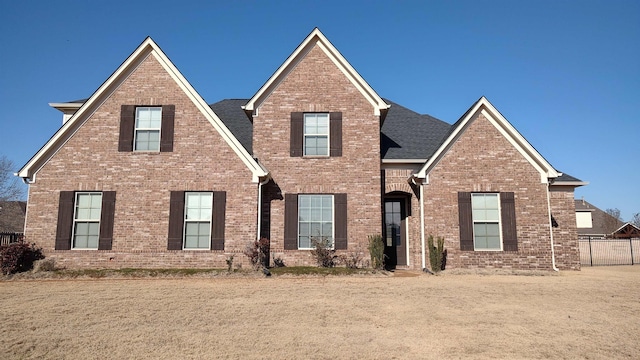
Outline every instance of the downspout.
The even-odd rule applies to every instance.
[[[270,181],[270,177],[269,175],[265,176],[265,177],[263,181],[259,182],[258,192],[257,217],[257,233],[256,240],[260,240],[261,236],[261,228],[262,224],[261,220],[262,216],[261,217],[262,205],[262,187]]]
[[[421,260],[422,270],[426,269],[425,235],[424,226],[424,204],[423,200],[424,194],[423,186],[422,182],[418,185],[415,180],[415,176],[412,176],[410,179],[415,186],[419,186],[420,205],[420,224],[421,246]]]
[[[548,180],[547,187],[547,191],[548,213],[548,220],[550,232],[551,255],[552,265],[552,269],[557,272],[560,270],[556,267],[555,261],[554,238],[553,234],[552,217],[550,201],[550,190],[551,180]]]

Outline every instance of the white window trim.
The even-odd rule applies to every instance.
[[[332,235],[331,233],[332,241],[332,245],[330,249],[333,250],[335,249],[335,196],[332,194],[298,194],[298,208],[297,231],[297,250],[312,250],[316,249],[312,246],[308,248],[300,247],[300,219],[299,221],[300,205],[301,201],[300,200],[301,196],[331,196],[332,202],[332,215],[331,213],[332,220],[331,225],[332,223]],[[311,245],[311,239],[310,242]]]
[[[318,113],[311,112],[303,113],[303,143],[302,147],[303,157],[314,158],[325,158],[330,157],[330,148],[331,150],[330,144],[331,138],[330,140],[330,135],[331,117],[329,112],[316,112]],[[306,124],[305,120],[307,115],[318,115],[321,114],[327,114],[327,131],[326,135],[327,139],[327,148],[326,146],[327,154],[325,155],[310,155],[306,154],[306,140],[307,136],[323,136],[326,134],[307,134],[305,130],[306,128]]]
[[[473,239],[474,251],[487,251],[491,252],[502,251],[504,247],[502,233],[502,222],[501,197],[499,192],[477,192],[471,194],[472,200],[472,205],[473,203],[473,196],[476,195],[496,194],[498,202],[498,221],[497,219],[500,245],[499,249],[496,248],[492,249],[480,248],[476,248],[476,243],[475,226],[476,222],[473,218],[473,205],[472,207],[472,229]],[[478,221],[478,223],[490,223],[487,221]],[[491,223],[495,222],[490,222]]]
[[[213,192],[199,191],[188,191],[190,192],[185,192],[184,207],[183,231],[182,244],[182,250],[189,251],[207,251],[211,249],[212,234],[213,212]],[[208,244],[206,248],[186,248],[186,234],[187,226],[186,226],[188,222],[204,222],[204,219],[187,219],[187,213],[188,209],[187,196],[189,194],[211,194],[211,218],[208,220],[209,224],[209,235]]]
[[[85,191],[83,192],[76,192],[74,196],[74,201],[73,208],[74,206],[72,227],[71,242],[72,244],[71,249],[74,250],[84,251],[85,250],[98,250],[99,246],[99,232],[98,235],[98,242],[95,248],[91,247],[76,247],[75,235],[76,231],[76,222],[91,223],[98,223],[98,229],[100,229],[100,219],[96,220],[90,219],[76,219],[78,199],[80,195],[99,195],[103,196],[102,192],[90,191]],[[102,202],[100,212],[102,213]]]
[[[133,152],[146,152],[155,153],[160,152],[161,143],[162,137],[161,138],[162,128],[162,106],[140,106],[135,108],[134,127]],[[138,112],[139,109],[160,109],[160,126],[157,128],[137,128]],[[153,131],[158,130],[158,150],[140,150],[136,149],[137,139],[138,135],[138,131]]]

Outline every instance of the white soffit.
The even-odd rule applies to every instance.
[[[418,178],[426,178],[429,173],[439,162],[453,145],[458,138],[462,136],[475,116],[480,113],[493,125],[540,174],[541,183],[548,183],[549,179],[561,176],[542,156],[500,113],[487,99],[483,96],[467,111],[455,129],[416,175]]]
[[[259,164],[255,161],[201,97],[159,47],[151,38],[147,37],[142,43],[92,95],[79,109],[28,162],[16,175],[26,179],[33,179],[35,174],[58,150],[75,132],[79,127],[112,92],[116,90],[119,86],[140,63],[151,54],[170,75],[198,109],[203,113],[208,120],[253,174],[253,180],[257,181],[259,177],[265,176],[269,173]]]
[[[381,110],[385,110],[390,107],[368,84],[321,32],[318,28],[315,28],[266,82],[247,103],[243,108],[245,111],[250,112],[256,111],[261,102],[268,97],[268,96],[307,53],[314,46],[318,46],[370,103],[373,107],[374,111],[374,115],[381,116]]]

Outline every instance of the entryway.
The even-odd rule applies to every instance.
[[[406,220],[407,216],[406,205],[407,202],[405,198],[393,197],[389,197],[384,199],[384,221],[383,236],[385,244],[385,267],[389,270],[394,269],[398,266],[407,266],[407,247]]]

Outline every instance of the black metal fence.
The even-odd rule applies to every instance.
[[[579,238],[580,256],[582,266],[597,266],[620,265],[631,265],[640,264],[640,238],[626,239],[607,239],[599,237],[587,237],[583,238]]]
[[[0,246],[6,245],[17,242],[24,238],[24,234],[22,233],[6,232],[2,232],[1,234],[0,232]]]

